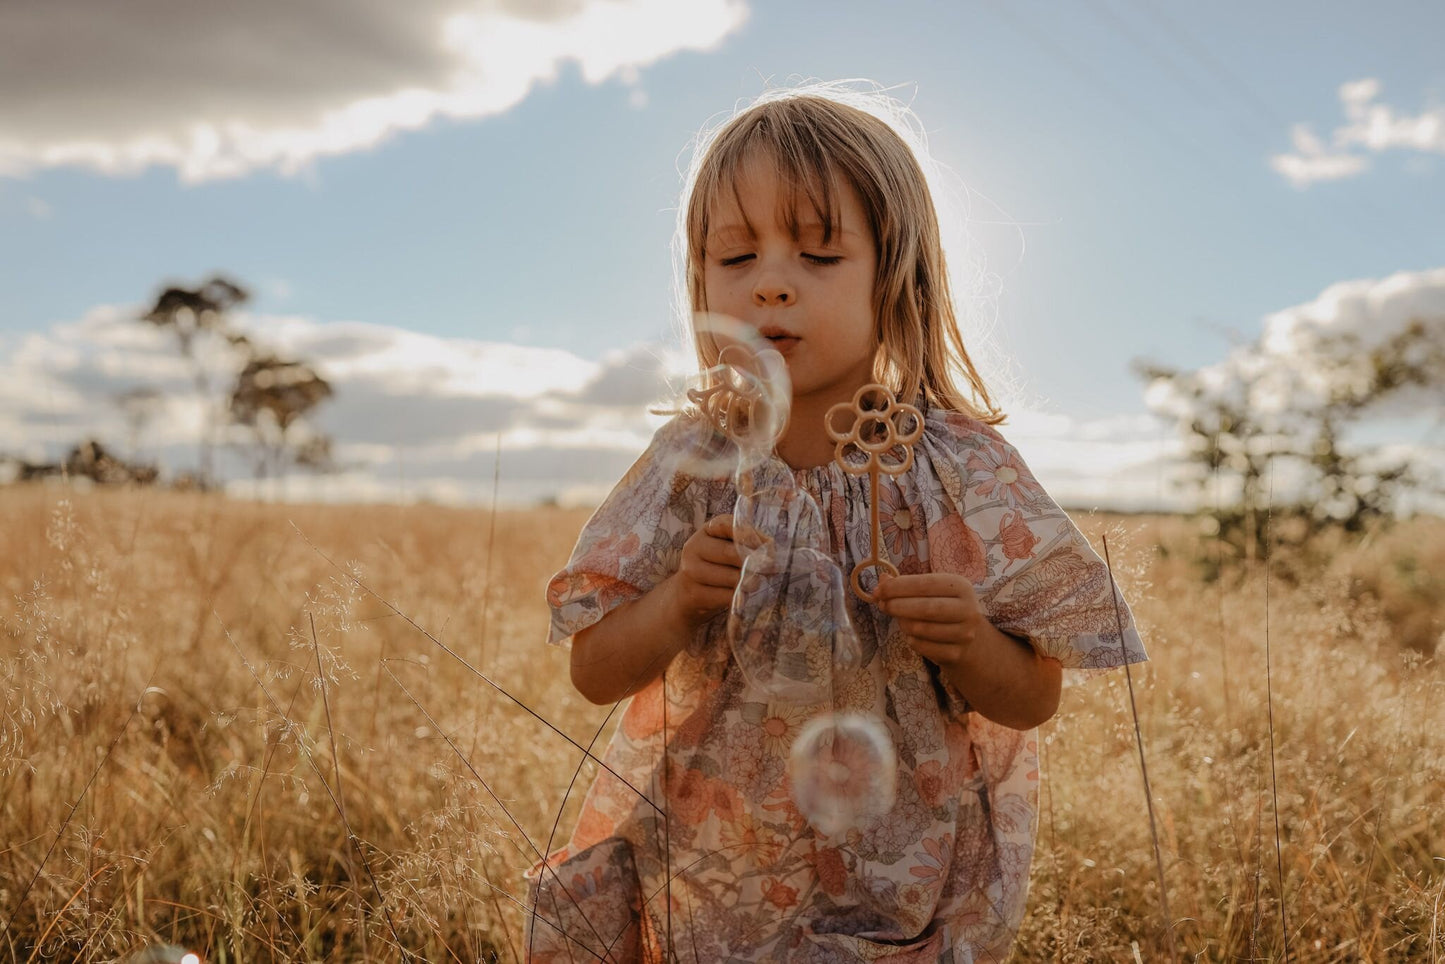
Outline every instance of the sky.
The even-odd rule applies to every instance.
[[[221,272],[254,294],[234,322],[258,342],[312,361],[337,391],[316,420],[335,440],[340,472],[287,481],[289,498],[484,500],[594,502],[644,446],[660,419],[647,409],[675,389],[688,360],[673,307],[670,245],[687,148],[698,132],[773,85],[859,78],[885,87],[915,110],[939,167],[967,339],[1012,416],[1004,431],[1059,500],[1078,507],[1175,505],[1175,428],[1151,410],[1131,364],[1141,358],[1191,371],[1219,364],[1239,345],[1300,324],[1368,330],[1445,306],[1445,8],[1434,1],[1176,4],[1161,0],[810,2],[750,0],[258,0],[244,4],[166,0],[8,0],[0,5],[0,454],[54,459],[86,434],[174,473],[195,468],[204,409],[173,341],[135,320],[166,284],[193,285]],[[163,391],[166,403],[143,424],[126,421],[116,396],[146,386]],[[1439,451],[1436,420],[1406,424],[1396,442]],[[235,493],[252,492],[242,447],[222,453]],[[227,357],[202,348],[219,379]]]

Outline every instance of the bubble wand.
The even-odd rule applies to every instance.
[[[897,476],[909,471],[914,461],[913,447],[923,434],[923,418],[917,407],[897,401],[890,390],[878,383],[860,387],[850,403],[840,403],[830,408],[825,418],[825,426],[829,436],[836,444],[835,461],[844,472],[856,476],[869,475],[871,532],[870,555],[856,564],[850,575],[850,585],[857,597],[869,604],[876,603],[876,590],[868,591],[861,586],[861,575],[871,567],[883,575],[898,576],[898,569],[881,551],[882,543],[879,510],[879,474]],[[853,416],[845,432],[835,428],[838,416]],[[850,460],[846,457],[850,448],[866,455],[862,461]],[[901,449],[901,455],[892,463],[884,463],[882,456]],[[903,432],[900,422],[911,418],[912,427]]]

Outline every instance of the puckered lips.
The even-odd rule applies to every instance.
[[[773,348],[786,358],[794,347],[801,341],[800,337],[779,326],[769,325],[760,328],[758,332],[760,336],[767,340]]]

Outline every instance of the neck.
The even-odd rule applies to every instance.
[[[795,400],[786,431],[776,446],[777,455],[790,467],[796,469],[812,468],[832,462],[835,458],[836,444],[828,436],[825,425],[826,411],[840,400],[828,398],[821,400]]]

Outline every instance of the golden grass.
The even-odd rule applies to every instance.
[[[581,754],[427,638],[424,629],[581,743],[589,743],[608,715],[571,693],[564,653],[545,646],[544,579],[564,561],[586,513],[555,510],[499,513],[490,549],[491,513],[440,508],[267,506],[151,491],[72,494],[48,487],[0,489],[0,960],[111,960],[162,940],[219,961],[342,959],[514,960],[520,948],[520,872],[546,844],[560,808],[564,835],[590,769],[562,807]],[[1154,659],[1134,675],[1180,958],[1282,960],[1284,925],[1293,961],[1445,960],[1445,673],[1431,653],[1441,630],[1445,524],[1432,519],[1310,555],[1277,553],[1268,609],[1284,909],[1281,923],[1266,721],[1264,570],[1206,585],[1192,561],[1198,538],[1187,520],[1079,517],[1091,538],[1107,529],[1118,576],[1133,603]],[[1045,785],[1030,905],[1015,960],[1084,961],[1169,958],[1124,674],[1109,673],[1067,690],[1061,714],[1042,731]]]

